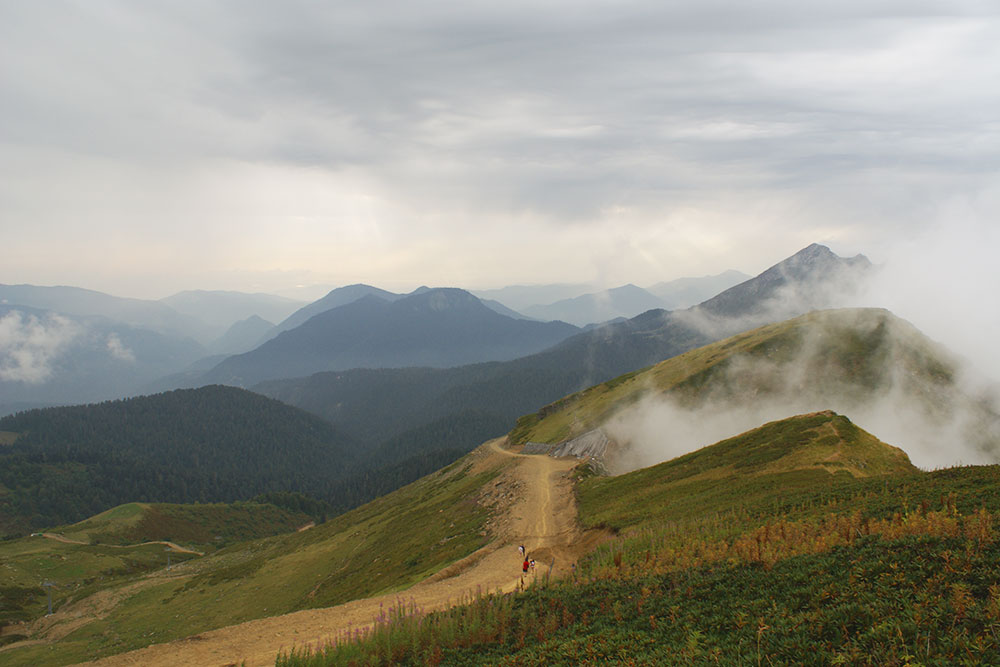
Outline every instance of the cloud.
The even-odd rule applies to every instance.
[[[121,361],[132,362],[136,360],[134,352],[123,343],[117,334],[113,333],[108,335],[106,342],[106,348],[113,358]]]
[[[0,380],[40,384],[49,379],[53,373],[53,363],[77,338],[82,332],[78,325],[65,317],[55,314],[40,317],[12,310],[0,317]]]
[[[4,101],[0,137],[0,215],[15,222],[5,239],[23,274],[52,275],[53,264],[72,276],[95,276],[105,285],[124,284],[119,275],[157,277],[309,269],[319,280],[455,283],[473,265],[478,286],[524,281],[524,267],[545,271],[545,254],[525,247],[520,221],[530,221],[531,237],[547,249],[583,233],[589,242],[564,260],[565,280],[590,280],[595,266],[617,263],[607,280],[651,283],[685,274],[763,267],[813,241],[842,240],[856,252],[920,223],[929,202],[976,192],[993,181],[1000,134],[988,110],[1000,106],[1000,17],[993,7],[979,2],[748,2],[718,1],[695,4],[675,2],[515,3],[380,2],[367,4],[110,2],[94,5],[12,4],[0,22],[0,95]],[[122,266],[103,266],[76,252],[79,243],[112,247]],[[625,256],[606,251],[621,235],[636,241]],[[470,262],[430,276],[442,262],[459,254]],[[499,253],[528,253],[523,262],[488,262]],[[36,264],[43,244],[61,260]],[[485,249],[474,242],[482,233],[492,236]],[[428,241],[414,251],[412,236]]]
[[[928,224],[919,232],[900,239],[878,250],[881,267],[866,292],[857,298],[856,304],[885,307],[906,320],[965,360],[965,370],[971,382],[977,375],[982,382],[1000,383],[1000,350],[996,343],[996,332],[1000,331],[1000,302],[996,297],[996,286],[1000,284],[1000,264],[996,255],[1000,247],[1000,229],[996,224],[996,212],[1000,206],[1000,186],[984,191],[974,198],[951,198],[929,216]]]
[[[729,362],[697,398],[653,394],[617,414],[603,427],[611,438],[626,446],[619,459],[610,464],[617,473],[662,462],[779,419],[824,410],[835,410],[888,444],[902,448],[919,468],[934,468],[962,464],[996,463],[1000,458],[1000,411],[995,395],[980,393],[961,379],[961,362],[928,340],[903,320],[888,320],[864,310],[854,319],[837,316],[838,325],[813,328],[788,358],[782,358],[788,351],[771,355],[738,356]],[[850,337],[857,338],[855,344],[878,340],[864,365],[849,369],[839,368],[835,350]],[[941,369],[955,370],[955,382],[940,380]],[[925,356],[928,350],[945,365]],[[885,337],[879,330],[887,325]]]

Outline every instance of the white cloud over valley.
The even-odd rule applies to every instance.
[[[36,384],[42,383],[49,379],[53,372],[52,363],[81,335],[82,330],[75,322],[56,314],[49,314],[43,317],[12,310],[0,317],[0,380]]]

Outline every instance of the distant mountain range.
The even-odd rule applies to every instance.
[[[495,361],[511,361],[553,348],[541,359],[528,358],[526,367],[539,362],[553,381],[541,395],[550,397],[656,360],[761,321],[771,321],[836,301],[827,283],[843,284],[849,275],[863,275],[867,259],[842,260],[823,247],[813,246],[755,279],[733,287],[699,307],[682,310],[647,309],[662,298],[632,285],[596,293],[582,294],[554,304],[567,318],[582,322],[612,318],[616,313],[646,311],[628,320],[619,316],[610,325],[590,325],[585,333],[565,322],[540,322],[510,306],[531,296],[571,294],[586,286],[513,287],[476,297],[459,289],[423,287],[405,296],[363,284],[334,289],[319,301],[300,307],[297,302],[270,295],[199,291],[183,292],[157,302],[119,298],[79,288],[0,285],[0,317],[4,317],[6,337],[0,341],[0,413],[36,406],[92,402],[157,391],[215,383],[250,386],[265,380],[301,377],[328,370],[417,366],[440,368]],[[739,278],[731,272],[717,276],[654,285],[660,295],[692,294]],[[523,391],[534,396],[547,382],[543,382]],[[732,319],[742,307],[746,318]]]
[[[857,293],[862,287],[873,269],[871,262],[863,255],[847,258],[838,257],[824,245],[812,244],[784,261],[768,269],[753,279],[743,282],[720,293],[695,309],[698,314],[732,322],[740,328],[746,320],[758,323],[781,320],[812,310],[830,307]]]
[[[547,285],[517,285],[494,289],[472,290],[473,294],[482,299],[488,299],[497,301],[518,312],[522,312],[532,306],[542,305],[573,298],[592,292],[599,291],[595,285],[587,284],[549,284]]]
[[[367,296],[374,296],[391,303],[407,297],[421,294],[432,289],[425,286],[419,288],[408,294],[395,293],[365,284],[353,284],[332,290],[322,298],[297,310],[270,331],[261,343],[273,338],[282,332],[296,328],[315,316],[338,307],[353,303]],[[516,319],[531,319],[495,300],[481,297],[480,301],[490,309],[502,315]]]
[[[534,305],[523,309],[524,314],[539,319],[564,321],[581,326],[609,321],[617,318],[634,316],[646,311],[663,307],[663,300],[641,288],[630,284],[621,287],[583,295],[546,305]]]
[[[150,330],[177,337],[188,337],[201,341],[210,336],[207,326],[193,317],[183,314],[166,304],[156,301],[117,297],[91,290],[74,287],[59,286],[47,287],[21,284],[23,285],[0,285],[0,305],[9,307],[22,306],[79,318],[99,317],[117,323]]]
[[[268,294],[258,293],[251,294],[232,291],[216,291],[194,290],[181,292],[158,301],[181,314],[201,322],[210,329],[211,339],[204,342],[215,348],[226,347],[221,345],[219,337],[228,332],[236,323],[245,322],[252,317],[269,323],[280,322],[302,307],[303,302]]]
[[[205,354],[205,348],[194,340],[112,320],[106,317],[73,315],[22,306],[1,305],[0,311],[0,414],[16,410],[48,405],[84,403],[130,395],[152,380],[190,364]]]
[[[500,315],[466,291],[454,288],[423,289],[404,297],[369,291],[366,296],[321,312],[248,353],[229,357],[199,379],[199,383],[219,383],[249,386],[265,380],[309,375],[318,371],[345,370],[353,368],[446,367],[486,361],[509,360],[540,351],[576,333],[578,328],[559,322],[534,322]]]
[[[659,284],[649,289],[644,289],[631,284],[620,287],[587,294],[545,305],[534,305],[521,309],[525,314],[540,319],[557,319],[581,326],[631,318],[651,310],[672,310],[692,306],[744,281],[751,277],[739,272],[731,271],[724,274],[699,279],[691,278]]]
[[[746,329],[798,315],[818,307],[838,307],[845,297],[834,288],[842,284],[849,294],[869,272],[870,264],[865,258],[840,259],[826,247],[812,245],[755,277],[693,308],[680,311],[652,310],[633,318],[583,331],[539,353],[505,362],[468,365],[447,369],[414,368],[371,370],[358,369],[314,374],[308,377],[266,381],[251,389],[322,416],[362,441],[382,441],[391,437],[405,440],[427,424],[462,420],[461,415],[475,414],[482,428],[471,441],[479,442],[504,431],[494,424],[511,424],[519,416],[570,393],[647,366]],[[443,435],[438,444],[458,448],[464,442]],[[810,285],[820,290],[818,296],[810,297]]]
[[[257,347],[261,340],[270,334],[275,328],[274,324],[256,315],[253,315],[245,319],[232,324],[226,332],[209,347],[210,351],[223,355],[244,353]]]
[[[753,276],[735,270],[729,270],[720,274],[694,278],[681,278],[665,282],[661,282],[644,289],[661,299],[665,304],[660,307],[670,310],[686,308],[703,302],[727,289],[748,280]]]
[[[494,290],[481,290],[473,293],[482,298],[492,298],[531,318],[545,321],[561,320],[581,327],[621,319],[631,318],[651,309],[673,310],[693,306],[751,277],[738,271],[728,271],[718,275],[695,278],[683,278],[667,282],[662,282],[645,289],[630,284],[615,288],[595,291],[591,285],[552,285],[511,287]]]
[[[305,491],[342,509],[385,493],[451,462],[489,436],[503,434],[514,422],[502,413],[507,410],[523,414],[511,436],[514,442],[559,443],[595,428],[605,428],[621,447],[613,464],[620,470],[646,465],[689,451],[707,438],[723,436],[779,414],[827,404],[856,412],[861,423],[874,423],[896,437],[918,461],[926,461],[956,434],[968,451],[995,459],[1000,453],[1000,416],[959,387],[953,358],[947,352],[884,310],[824,310],[749,331],[604,382],[537,408],[560,377],[543,363],[547,355],[533,355],[536,371],[530,378],[520,363],[479,364],[452,369],[384,369],[315,374],[302,383],[279,381],[257,387],[300,391],[281,398],[325,409],[336,425],[238,388],[214,386],[94,405],[34,411],[0,420],[0,483],[14,494],[0,501],[8,526],[22,525],[26,514],[64,522],[130,499],[177,502],[231,500],[274,490]],[[33,484],[44,467],[50,485]],[[642,441],[652,433],[655,451]],[[516,407],[534,401],[535,410]]]
[[[399,299],[404,296],[364,284],[355,284],[332,290],[322,298],[306,305],[298,309],[281,321],[267,337],[272,338],[284,331],[293,329],[303,324],[313,317],[329,310],[355,302],[367,296],[376,296],[387,302],[391,302]]]
[[[44,406],[86,403],[205,384],[199,377],[228,355],[245,353],[285,331],[292,331],[316,315],[354,302],[367,294],[386,303],[434,292],[422,287],[410,295],[398,295],[371,286],[355,285],[334,290],[318,301],[300,308],[301,303],[270,295],[199,291],[183,292],[159,301],[120,298],[81,288],[0,284],[0,414]],[[497,302],[479,302],[469,296],[462,316],[452,307],[450,321],[442,312],[438,330],[427,320],[411,333],[405,324],[388,320],[356,323],[357,341],[333,337],[352,352],[328,353],[326,359],[302,359],[291,374],[302,375],[347,364],[372,365],[421,363],[434,366],[494,359],[508,359],[541,349],[577,331],[574,327],[530,322]],[[398,351],[409,346],[408,334],[425,337],[424,347],[409,358]],[[323,335],[313,323],[293,340]],[[387,360],[380,360],[375,339],[384,341]],[[459,343],[463,326],[470,339]],[[382,328],[381,333],[372,338],[372,330]],[[254,382],[273,375],[254,376]],[[283,344],[275,343],[270,349],[281,349]],[[277,370],[278,376],[287,376],[287,371]],[[343,321],[331,326],[350,326]]]

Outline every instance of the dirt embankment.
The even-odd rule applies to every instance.
[[[401,601],[427,611],[445,608],[481,593],[514,590],[522,583],[520,544],[537,563],[533,576],[559,576],[570,572],[574,562],[598,537],[581,535],[577,526],[577,515],[570,472],[578,461],[538,455],[522,455],[505,449],[506,438],[485,444],[486,460],[512,456],[515,464],[509,467],[485,494],[484,500],[493,506],[495,517],[491,529],[497,538],[487,546],[401,593],[358,600],[330,608],[301,611],[286,615],[256,620],[88,663],[102,667],[141,665],[150,667],[194,664],[201,665],[272,665],[279,651],[306,644],[319,645],[352,629],[369,626],[382,610],[396,605]]]

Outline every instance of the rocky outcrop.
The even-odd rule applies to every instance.
[[[556,445],[549,454],[554,457],[561,457],[572,456],[579,458],[603,459],[611,442],[601,429],[596,429]]]

